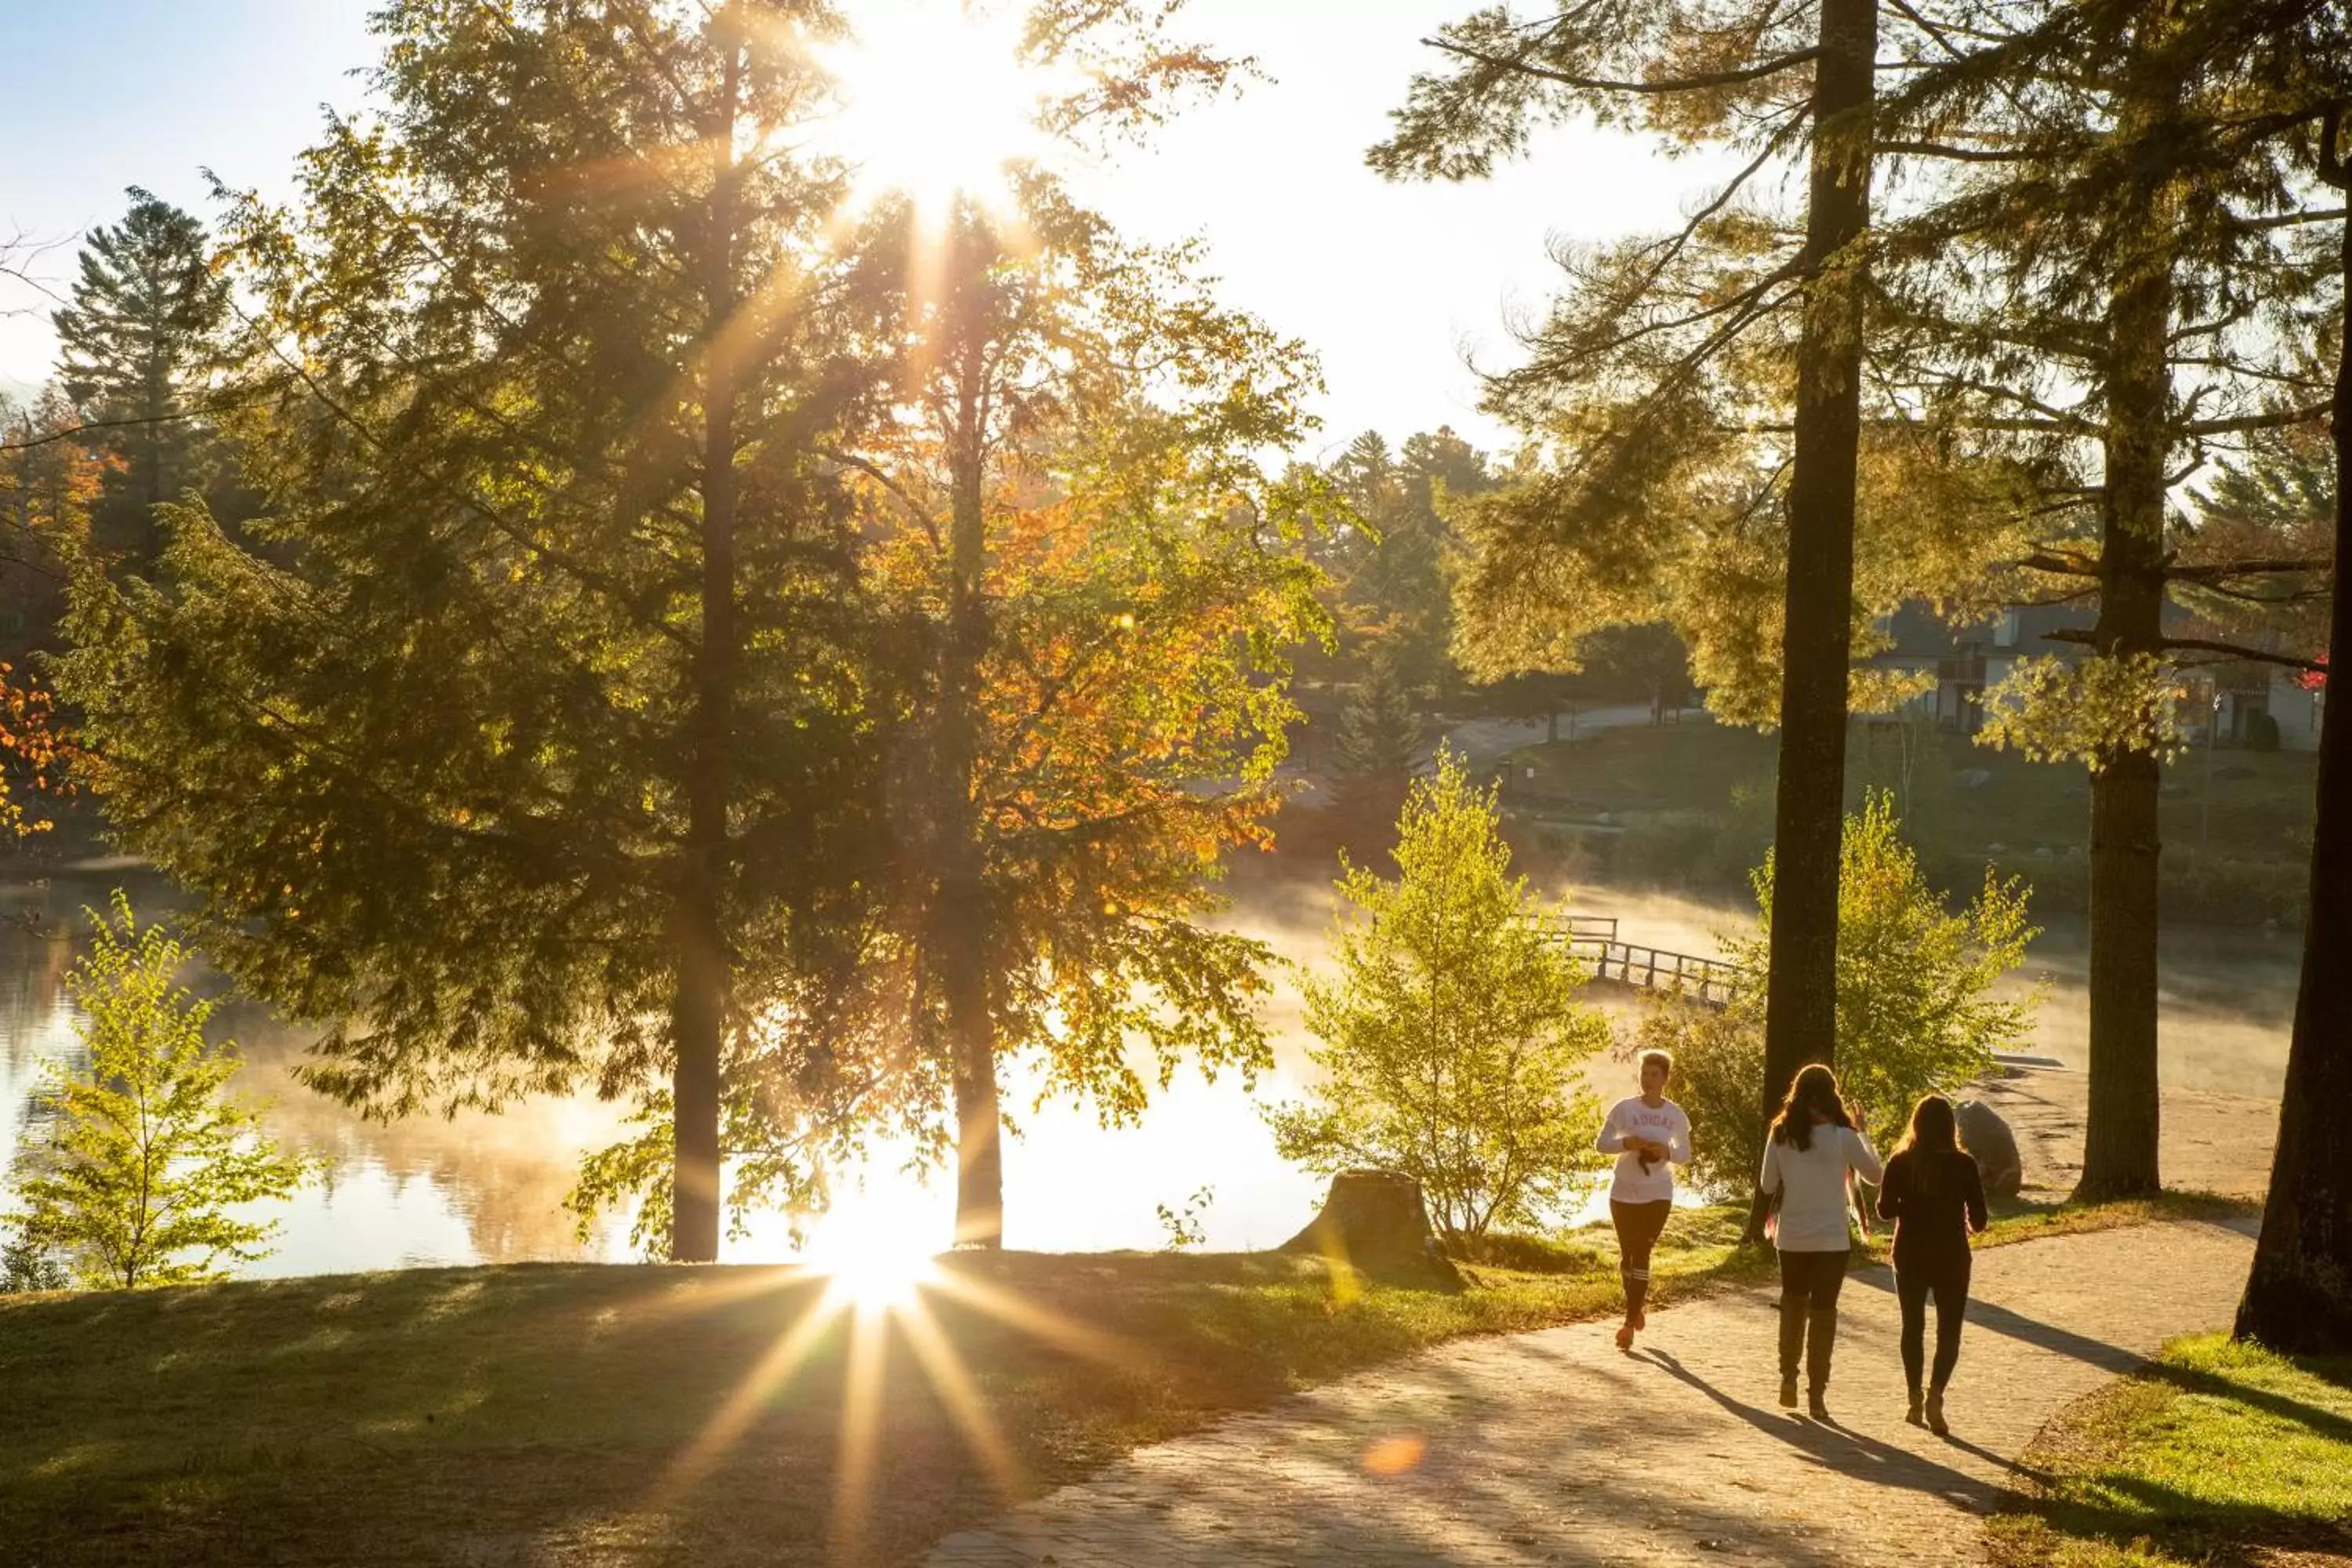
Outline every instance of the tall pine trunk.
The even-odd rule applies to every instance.
[[[730,4],[711,24],[726,54],[719,100],[706,132],[714,150],[715,177],[703,256],[706,320],[699,644],[693,663],[693,694],[685,784],[688,824],[672,919],[677,975],[672,1010],[674,1153],[671,1258],[682,1262],[715,1262],[719,1242],[721,1191],[721,1065],[731,982],[723,917],[729,837],[731,709],[736,669],[736,377],[728,331],[737,307],[733,247],[740,180],[732,142],[741,92],[742,47],[739,5]]]
[[[984,580],[986,551],[982,411],[986,371],[982,309],[974,303],[959,345],[959,399],[950,468],[950,606],[940,720],[939,879],[932,934],[950,1038],[957,1129],[957,1246],[995,1249],[1003,1244],[1002,1123],[990,980],[990,922],[985,853],[977,800],[982,665],[990,634]]]
[[[2285,1351],[2336,1353],[2352,1352],[2352,1139],[2343,1128],[2346,1108],[2352,1105],[2352,718],[2338,710],[2352,691],[2336,675],[2352,644],[2352,330],[2341,345],[2334,397],[2333,437],[2336,468],[2335,572],[2324,704],[2309,914],[2276,1150],[2261,1233],[2235,1331]],[[2332,114],[2324,130],[2323,166],[2331,184],[2346,187],[2345,170],[2336,158],[2340,120]],[[2346,326],[2352,329],[2352,224],[2347,224],[2342,241]]]
[[[2119,750],[2104,756],[2091,786],[2089,1101],[2080,1198],[2103,1200],[2152,1194],[2160,1189],[2158,1025],[2161,763],[2149,750]],[[2117,659],[2161,654],[2166,577],[2164,534],[2170,416],[2169,332],[2173,310],[2176,218],[2169,192],[2150,186],[2134,233],[2117,249],[2117,274],[2109,305],[2099,616],[2092,638],[2098,656]],[[2179,84],[2164,79],[2160,30],[2168,24],[2168,0],[2157,0],[2146,8],[2132,91],[2118,134],[2146,137],[2173,112]]]
[[[1877,0],[1822,0],[1804,264],[1810,268],[1799,356],[1783,627],[1783,665],[1762,1101],[1768,1118],[1803,1064],[1833,1060],[1840,854],[1848,700],[1865,275],[1861,245],[1869,225]]]

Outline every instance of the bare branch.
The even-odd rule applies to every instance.
[[[1587,90],[1657,95],[1737,85],[1770,77],[1816,59],[1821,52],[1817,47],[1806,48],[1740,69],[1702,74],[1692,77],[1638,81],[1584,77],[1486,52],[1434,37],[1423,40],[1425,46],[1496,68],[1508,70]]]

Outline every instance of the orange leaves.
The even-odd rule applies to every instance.
[[[11,666],[0,660],[0,822],[20,837],[47,830],[55,825],[47,818],[28,814],[19,795],[27,786],[34,796],[65,797],[76,792],[71,783],[61,776],[61,770],[80,755],[73,738],[57,719],[54,697],[47,689],[17,676]]]

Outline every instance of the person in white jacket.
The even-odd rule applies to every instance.
[[[1618,1155],[1611,1186],[1610,1207],[1620,1247],[1626,1317],[1615,1338],[1619,1349],[1630,1352],[1635,1333],[1646,1326],[1644,1311],[1653,1251],[1670,1215],[1674,1191],[1673,1165],[1688,1163],[1692,1157],[1690,1125],[1685,1110],[1664,1097],[1674,1069],[1670,1054],[1652,1048],[1640,1056],[1641,1095],[1618,1101],[1609,1111],[1595,1141],[1598,1151]]]
[[[1849,1196],[1853,1176],[1875,1185],[1883,1180],[1883,1168],[1829,1067],[1815,1063],[1800,1070],[1768,1135],[1759,1186],[1768,1198],[1779,1198],[1772,1234],[1779,1254],[1782,1288],[1780,1336],[1780,1405],[1795,1408],[1801,1352],[1809,1390],[1809,1413],[1815,1420],[1828,1419],[1825,1398],[1837,1322],[1837,1303],[1850,1254]],[[1854,1206],[1867,1235],[1867,1214],[1855,1203]]]

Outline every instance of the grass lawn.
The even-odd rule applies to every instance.
[[[0,1299],[0,1556],[14,1564],[713,1564],[908,1560],[933,1540],[1141,1444],[1457,1335],[1526,1330],[1612,1313],[1619,1297],[1606,1228],[1513,1251],[1514,1268],[1473,1268],[1461,1292],[1396,1289],[1280,1254],[953,1255],[915,1313],[858,1315],[824,1306],[824,1282],[785,1268],[528,1266],[256,1282],[141,1293]],[[1678,1214],[1657,1258],[1659,1300],[1768,1277],[1769,1259],[1735,1251],[1740,1211],[1718,1207]],[[2162,1205],[2006,1215],[1995,1241],[2175,1215]]]
[[[2154,1366],[2094,1396],[2062,1417],[2026,1457],[2032,1480],[1991,1525],[1992,1560],[1997,1568],[2149,1568],[2339,1563],[2352,1559],[2352,1358],[2290,1360],[2216,1335],[2177,1341]]]

